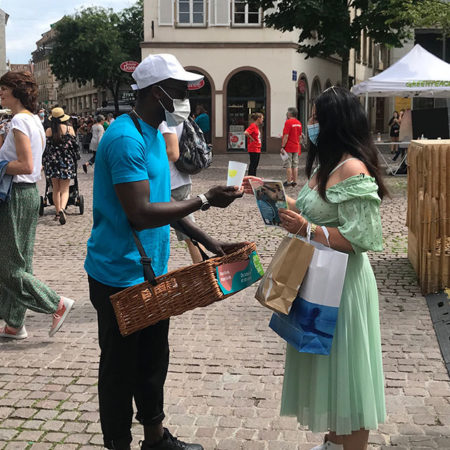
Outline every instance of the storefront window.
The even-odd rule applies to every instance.
[[[241,71],[233,76],[228,83],[227,92],[227,119],[228,141],[228,151],[246,151],[246,142],[244,132],[250,123],[250,114],[260,112],[265,115],[266,107],[266,90],[265,83],[259,75],[251,71]],[[265,127],[261,128],[262,146],[262,151],[265,151]]]

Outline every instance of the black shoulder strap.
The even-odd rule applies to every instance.
[[[131,118],[135,126],[141,135],[143,136],[143,134],[142,129],[138,120],[138,117],[135,111],[133,109],[132,111],[127,114],[131,117]]]
[[[141,257],[140,261],[143,266],[144,276],[145,280],[153,285],[156,285],[155,274],[151,264],[151,258],[148,257],[142,244],[137,234],[133,228],[131,224],[130,224],[134,240],[139,252]],[[141,135],[143,136],[142,128],[139,123],[137,115],[134,110],[128,113],[134,124]]]
[[[139,252],[141,257],[140,261],[143,266],[144,278],[145,280],[153,285],[157,285],[155,274],[151,264],[151,258],[148,257],[137,234],[133,228],[131,227],[134,240]]]

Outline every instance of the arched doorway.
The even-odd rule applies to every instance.
[[[312,111],[312,106],[314,103],[316,98],[319,96],[322,91],[320,81],[318,77],[316,77],[313,81],[311,91],[311,109]]]
[[[250,123],[250,114],[260,112],[266,116],[266,86],[264,80],[256,72],[249,70],[243,70],[233,75],[228,82],[227,87],[227,108],[226,112],[227,134],[227,151],[246,151],[246,141],[244,132]],[[265,124],[261,130],[262,146],[262,151],[266,151]]]
[[[299,116],[298,117],[304,128],[307,123],[309,114],[308,109],[308,91],[309,93],[308,83],[307,79],[305,75],[301,75],[298,82],[297,87],[297,108]]]
[[[200,105],[205,109],[210,118],[210,129],[209,133],[205,133],[205,135],[207,142],[211,142],[211,136],[213,136],[213,114],[214,112],[212,102],[212,88],[211,84],[207,75],[201,71],[197,69],[187,69],[192,72],[205,76],[198,85],[194,85],[189,88],[189,97],[191,109],[192,114],[195,114],[197,106]]]

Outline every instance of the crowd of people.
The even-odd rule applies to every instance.
[[[249,180],[255,179],[259,159],[251,155],[251,174],[245,178],[243,186],[215,186],[194,198],[190,197],[191,179],[182,176],[170,162],[176,161],[181,130],[189,104],[189,83],[197,83],[204,77],[185,70],[173,55],[148,55],[133,72],[137,95],[135,110],[116,118],[72,118],[57,106],[47,118],[45,111],[35,115],[37,87],[32,75],[26,72],[7,73],[0,78],[0,97],[3,105],[11,109],[13,117],[0,152],[0,188],[6,190],[5,201],[0,204],[0,256],[0,318],[6,323],[0,330],[0,338],[26,339],[25,320],[27,309],[52,315],[50,337],[59,331],[75,301],[59,295],[32,274],[32,260],[40,197],[36,185],[44,162],[45,176],[51,179],[55,197],[55,219],[64,225],[68,183],[76,170],[80,148],[95,152],[90,164],[96,163],[93,192],[93,224],[85,261],[90,299],[97,313],[100,354],[98,389],[100,420],[105,448],[129,450],[132,437],[133,400],[144,432],[143,450],[204,450],[201,445],[182,442],[164,428],[164,387],[169,365],[169,318],[126,337],[121,335],[109,296],[143,281],[139,252],[132,237],[134,231],[149,258],[156,276],[167,273],[170,242],[170,225],[179,232],[179,239],[197,242],[216,255],[223,255],[235,249],[237,244],[219,241],[197,226],[191,217],[193,212],[227,207],[245,194],[253,194]],[[348,264],[334,340],[330,356],[301,353],[288,345],[280,414],[292,416],[315,432],[327,432],[323,443],[314,450],[366,450],[369,433],[385,420],[385,406],[377,286],[366,252],[382,250],[380,203],[387,191],[383,183],[367,118],[358,99],[346,89],[332,86],[317,97],[307,126],[309,139],[306,172],[308,179],[296,198],[287,197],[289,209],[279,211],[281,226],[291,234],[305,236],[309,229],[309,238],[349,255]],[[288,108],[280,152],[285,154],[286,186],[296,187],[302,128],[295,108]],[[255,114],[246,133],[253,153],[260,151],[259,127],[265,118],[262,114]],[[193,261],[198,262],[199,256],[190,249]]]

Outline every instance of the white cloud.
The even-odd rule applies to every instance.
[[[6,54],[11,63],[27,63],[31,58],[31,53],[36,47],[36,43],[44,32],[50,29],[50,25],[56,22],[66,14],[70,15],[85,7],[92,6],[104,6],[119,10],[130,6],[136,3],[132,0],[108,0],[107,4],[101,0],[88,0],[84,1],[76,0],[67,0],[63,1],[55,0],[2,0],[0,6],[10,16],[6,28]]]

